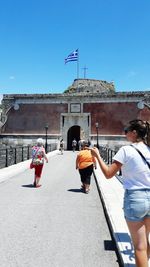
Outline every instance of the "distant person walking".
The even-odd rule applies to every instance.
[[[91,181],[91,176],[93,172],[93,167],[97,168],[96,167],[96,160],[94,156],[92,156],[91,151],[87,149],[89,146],[89,142],[87,141],[83,141],[82,139],[81,144],[81,150],[78,154],[76,160],[76,169],[80,170],[79,171],[80,176],[82,185],[81,186],[84,193],[89,193]]]
[[[64,143],[63,139],[60,140],[60,144],[59,151],[60,149],[61,154],[63,154],[64,148]]]
[[[35,146],[33,146],[32,151],[32,168],[36,169],[35,170],[34,181],[33,185],[37,188],[41,186],[41,184],[39,184],[41,177],[43,167],[44,163],[44,158],[48,164],[48,159],[46,155],[44,145],[43,147],[44,143],[44,140],[42,138],[38,138],[37,141],[37,145]]]
[[[73,152],[75,152],[77,144],[77,143],[76,139],[73,139],[72,144],[72,148]]]
[[[81,145],[83,140],[80,139],[78,142],[79,152],[81,149]]]
[[[124,214],[132,239],[134,247],[135,255],[136,267],[148,267],[148,260],[150,257],[150,124],[141,120],[134,120],[129,122],[127,126],[124,130],[127,140],[131,142],[131,145],[128,145],[121,147],[114,157],[111,165],[107,166],[101,157],[97,148],[90,148],[92,155],[96,157],[100,166],[102,171],[107,179],[111,178],[121,169],[122,173],[122,177],[123,185],[125,190],[124,199]]]

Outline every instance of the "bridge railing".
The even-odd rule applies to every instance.
[[[114,155],[118,152],[116,150],[112,150],[112,149],[106,147],[100,146],[99,148],[101,156],[103,159],[107,164],[111,164],[113,161],[113,159]]]
[[[0,149],[0,168],[2,168],[10,166],[14,164],[16,164],[23,161],[30,159],[31,157],[32,146],[14,146],[16,147],[9,146],[11,147],[1,148]],[[57,145],[56,143],[52,143],[47,145],[47,153],[53,151],[57,149]]]
[[[117,150],[113,150],[109,148],[102,146],[99,147],[100,154],[103,159],[105,162],[106,163],[109,165],[110,164],[112,164],[114,155],[117,153]],[[120,182],[122,182],[121,177],[122,176],[121,169],[116,176]]]

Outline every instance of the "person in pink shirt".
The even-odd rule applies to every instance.
[[[34,181],[33,186],[37,188],[41,186],[41,184],[39,184],[41,177],[42,172],[44,164],[44,158],[48,164],[48,159],[46,155],[44,145],[43,147],[44,143],[44,140],[42,138],[38,138],[37,141],[37,145],[35,146],[33,146],[32,151],[32,163],[33,167],[35,170]]]

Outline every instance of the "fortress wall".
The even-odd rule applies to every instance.
[[[68,113],[68,104],[58,104],[56,103],[46,104],[19,104],[19,110],[14,110],[12,107],[9,112],[8,117],[6,124],[2,127],[2,133],[29,134],[41,134],[45,133],[45,125],[47,124],[49,125],[48,134],[60,134],[60,119],[61,113]],[[137,104],[134,102],[126,102],[122,103],[118,102],[112,103],[90,103],[83,103],[83,113],[91,113],[91,134],[96,134],[95,122],[99,122],[99,127],[100,135],[122,135],[124,126],[130,120],[137,118],[148,120],[150,117],[150,112],[148,109],[140,110],[137,108]]]
[[[111,144],[112,147],[116,143],[124,142],[125,137],[123,129],[128,121],[136,118],[150,121],[150,109],[144,107],[144,109],[138,109],[137,104],[146,97],[148,99],[150,92],[136,92],[104,93],[106,94],[99,93],[75,92],[77,93],[57,94],[29,94],[25,95],[25,94],[4,95],[2,104],[3,106],[3,117],[1,129],[1,139],[18,140],[18,142],[23,142],[23,140],[28,143],[38,136],[45,137],[45,127],[48,123],[48,137],[50,142],[58,140],[62,136],[67,144],[67,136],[69,129],[74,126],[79,125],[84,133],[95,142],[97,134],[95,124],[97,121],[99,124],[99,141],[105,144]]]
[[[58,134],[60,131],[60,123],[58,123],[60,119],[60,114],[68,111],[68,105],[66,104],[20,104],[19,106],[19,110],[10,109],[8,117],[7,122],[2,128],[2,132],[9,133],[14,134],[12,133],[19,134],[29,134],[36,133],[38,134],[45,133],[45,125],[49,124],[48,133],[53,134]]]
[[[87,103],[83,105],[84,112],[90,112],[91,114],[91,131],[93,134],[96,133],[95,123],[98,122],[99,124],[99,134],[103,134],[102,135],[106,134],[115,135],[119,135],[124,134],[123,130],[125,124],[126,126],[127,122],[140,116],[140,112],[138,108],[136,107],[136,103],[126,102],[124,103]]]

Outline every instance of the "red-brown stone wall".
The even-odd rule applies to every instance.
[[[20,104],[19,106],[19,110],[15,110],[12,108],[9,112],[8,119],[5,125],[2,130],[3,132],[7,133],[30,134],[34,133],[41,134],[45,133],[45,125],[49,125],[48,132],[50,134],[59,134],[60,132],[60,114],[64,112],[68,112],[68,105],[66,104]]]
[[[7,120],[5,124],[2,128],[2,133],[21,134],[45,134],[45,124],[49,126],[48,130],[48,134],[60,134],[60,117],[61,113],[68,113],[68,104],[58,104],[19,104],[19,110],[10,109]],[[137,118],[150,121],[150,111],[147,107],[140,111],[137,107],[137,103],[131,102],[126,102],[124,103],[87,103],[83,104],[83,112],[90,113],[91,115],[91,134],[96,134],[96,130],[95,123],[98,122],[99,124],[99,135],[120,135],[124,134],[123,130],[128,121],[132,120]]]
[[[127,102],[123,103],[87,103],[83,105],[83,112],[87,112],[91,113],[91,132],[92,134],[96,134],[96,130],[95,123],[98,122],[99,124],[99,134],[117,135],[124,134],[123,130],[128,121],[138,118],[138,119],[149,120],[150,120],[150,111],[146,108],[142,111],[137,108],[137,103],[134,103]]]

